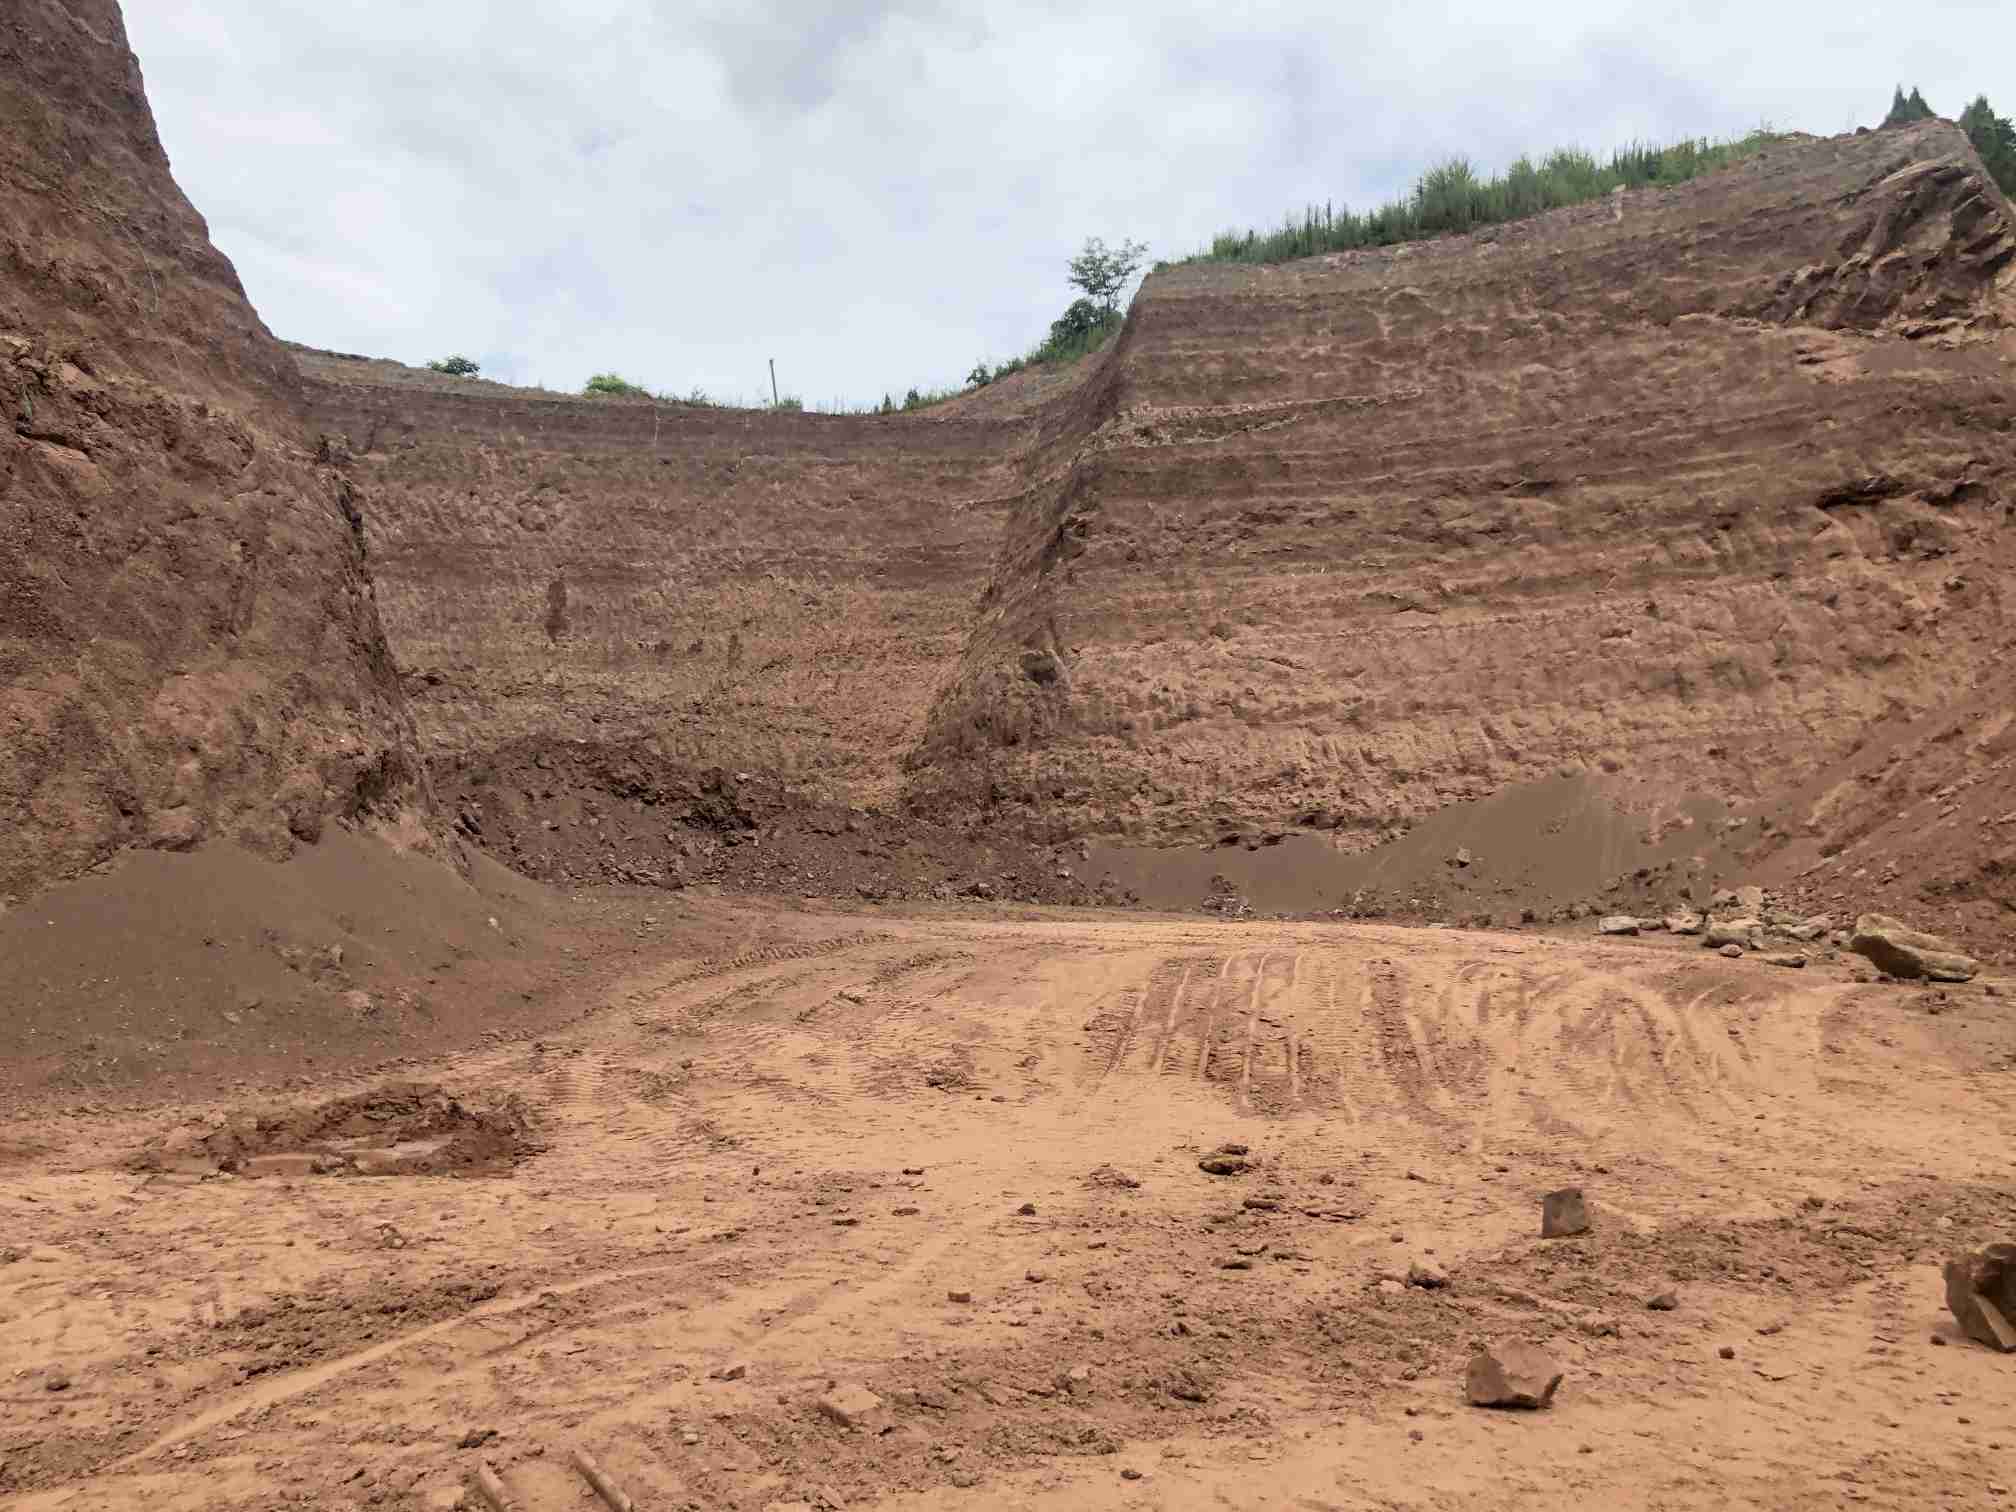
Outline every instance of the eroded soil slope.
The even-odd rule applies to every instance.
[[[1871,720],[1963,704],[2012,645],[2009,567],[2016,561],[2016,344],[2009,335],[2016,221],[1953,127],[1782,143],[1735,170],[1457,239],[1267,267],[1185,266],[1151,276],[1099,382],[1033,451],[974,638],[934,713],[915,786],[926,799],[1058,831],[1176,840],[1243,825],[1336,827],[1358,845],[1453,802],[1570,772],[1622,772],[1651,792],[1746,801],[1791,790],[1845,750]]]
[[[113,0],[21,0],[0,28],[0,401],[12,423],[0,448],[0,900],[88,869],[128,844],[179,850],[222,837],[275,857],[319,836],[327,819],[406,810],[421,799],[415,747],[366,574],[361,517],[349,483],[316,465],[302,443],[293,366],[248,305],[234,271],[172,179]]]
[[[382,608],[430,755],[470,755],[532,736],[621,741],[649,734],[680,769],[752,769],[812,784],[827,798],[874,799],[895,791],[900,753],[919,738],[929,696],[959,652],[1000,533],[1022,422],[768,413],[636,400],[568,398],[296,348],[315,418],[372,502],[367,524]]]

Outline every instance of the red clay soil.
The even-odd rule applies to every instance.
[[[528,1512],[582,1507],[584,1452],[642,1506],[728,1510],[1388,1506],[1980,1507],[2007,1493],[2008,1365],[1949,1315],[1941,1263],[2009,1233],[2016,1028],[2007,976],[1908,988],[1818,948],[1795,970],[1674,940],[1523,928],[1523,910],[1655,905],[1752,871],[1826,899],[1936,900],[1982,931],[2010,904],[2008,213],[1947,125],[1788,147],[1732,175],[1435,246],[1279,268],[1157,274],[1111,353],[1068,380],[1008,387],[939,418],[761,417],[325,373],[314,391],[322,464],[302,449],[286,366],[168,178],[110,0],[29,0],[0,31],[0,332],[14,330],[0,581],[0,1372],[0,1497],[25,1511],[471,1508],[494,1489]],[[1490,916],[1489,930],[1034,909],[1098,894],[1097,837],[1213,841],[1202,863],[1316,887],[1359,867],[1346,909]],[[1475,1351],[1538,1346],[1563,1380],[1544,1413],[1487,1413],[1464,1400]],[[445,806],[435,835],[390,656],[403,668]],[[1543,1238],[1542,1193],[1584,1189],[1590,1230]],[[358,527],[387,569],[381,638]]]
[[[0,220],[0,403],[13,420],[0,451],[0,903],[53,880],[79,875],[129,844],[175,851],[223,838],[276,858],[317,837],[330,817],[398,816],[425,802],[414,739],[374,604],[353,488],[305,450],[293,365],[250,308],[230,263],[209,244],[204,223],[172,182],[114,0],[22,0],[0,30]]]

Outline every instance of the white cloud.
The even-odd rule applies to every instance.
[[[1739,132],[1761,121],[1825,133],[1878,118],[1894,82],[1915,83],[1947,114],[2003,81],[1985,60],[2016,55],[2016,8],[1984,3],[1571,6],[1262,0],[1139,4],[918,0],[812,7],[799,0],[605,0],[566,8],[515,0],[354,0],[336,7],[293,0],[129,0],[127,23],[176,172],[275,332],[300,341],[414,361],[461,349],[498,376],[568,387],[611,367],[658,387],[757,395],[772,355],[787,386],[814,403],[958,381],[976,358],[1002,359],[1029,346],[1068,300],[1062,262],[1087,234],[1146,239],[1158,255],[1184,255],[1226,226],[1269,222],[1313,199],[1364,205],[1402,191],[1422,166],[1454,151],[1494,169],[1524,150]]]

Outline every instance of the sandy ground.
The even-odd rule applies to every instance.
[[[1981,1507],[2016,1503],[2016,1367],[1959,1336],[1943,1308],[1939,1260],[2016,1222],[2016,1037],[2005,985],[1923,991],[1717,958],[1670,940],[1593,943],[1527,934],[1003,913],[1000,917],[801,918],[794,945],[709,964],[641,965],[567,1028],[408,1069],[526,1135],[524,1159],[476,1174],[349,1175],[364,1148],[394,1144],[425,1169],[434,1147],[386,1107],[325,1128],[312,1106],[378,1085],[330,1082],[294,1096],[265,1149],[315,1153],[345,1173],[219,1171],[210,1156],[242,1104],[0,1123],[0,1497],[10,1509],[454,1507],[483,1462],[531,1512],[596,1505],[567,1458],[585,1447],[642,1508],[1436,1508]],[[1567,1374],[1550,1411],[1507,1415],[1463,1404],[1464,1365],[1476,1340],[1544,1343]],[[1540,1194],[1567,1183],[1586,1189],[1595,1226],[1577,1239],[1538,1238]],[[835,1385],[871,1390],[882,1405],[851,1427],[818,1407]],[[1250,1145],[1252,1170],[1214,1177],[1198,1161],[1227,1141]],[[1446,1268],[1446,1288],[1403,1284],[1414,1261]]]

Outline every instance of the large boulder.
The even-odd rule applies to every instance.
[[[1641,921],[1634,916],[1618,914],[1604,917],[1599,921],[1599,934],[1611,936],[1635,936],[1640,932]]]
[[[2016,1243],[1993,1243],[1950,1259],[1944,1267],[1947,1304],[1964,1331],[1974,1339],[1997,1351],[2016,1353]]]
[[[1951,943],[1940,937],[1917,930],[1892,917],[1871,913],[1859,916],[1848,949],[1867,958],[1882,971],[1893,977],[1955,982],[1967,982],[1979,971],[1978,962],[1955,949]]]

